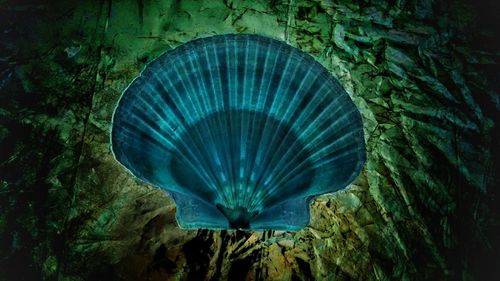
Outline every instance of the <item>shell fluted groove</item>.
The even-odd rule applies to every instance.
[[[173,196],[177,206],[177,221],[182,228],[236,229],[271,229],[298,230],[309,223],[309,203],[316,195],[336,191],[349,185],[360,172],[366,157],[361,116],[351,99],[336,79],[331,76],[326,69],[309,55],[283,42],[256,35],[219,35],[191,41],[163,54],[148,65],[123,93],[114,113],[111,138],[113,152],[117,160],[139,179],[166,190]]]

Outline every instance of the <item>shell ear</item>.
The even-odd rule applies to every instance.
[[[268,229],[290,231],[298,231],[305,227],[309,224],[310,216],[310,203],[314,197],[310,196],[308,197],[302,197],[290,199],[266,209],[252,220],[251,225],[251,229]]]
[[[201,228],[212,229],[228,229],[229,225],[225,216],[216,208],[211,204],[209,204],[191,195],[181,194],[183,193],[169,191],[168,193],[172,196],[176,204],[176,219],[180,228],[185,229],[197,229]]]
[[[287,200],[267,209],[260,213],[256,212],[249,212],[245,209],[230,209],[218,203],[214,209],[214,206],[192,196],[170,191],[169,193],[174,199],[176,203],[176,219],[181,229],[197,229],[201,228],[212,229],[239,229],[246,230],[250,229],[257,230],[266,230],[270,229],[288,231],[296,231],[300,230],[308,225],[310,220],[310,203],[314,196],[296,198]]]

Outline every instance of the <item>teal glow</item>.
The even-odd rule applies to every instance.
[[[192,41],[164,54],[152,62],[124,92],[113,116],[112,146],[116,159],[140,179],[168,191],[177,203],[177,221],[182,228],[239,229],[271,229],[298,230],[309,223],[309,203],[314,196],[346,187],[359,173],[365,160],[365,151],[361,118],[358,110],[338,82],[312,57],[280,41],[254,35],[222,35]]]

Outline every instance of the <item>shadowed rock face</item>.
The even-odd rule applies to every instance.
[[[492,27],[495,0],[478,4],[465,1],[405,1],[394,4],[381,1],[294,1],[286,1],[157,1],[69,1],[57,4],[33,1],[0,3],[0,225],[0,280],[38,279],[59,280],[209,280],[228,279],[307,280],[311,279],[342,280],[498,280],[500,216],[498,208],[499,143],[498,58],[498,30]],[[354,101],[363,116],[368,155],[365,168],[349,189],[340,193],[323,195],[311,202],[311,225],[298,232],[185,231],[178,228],[175,219],[175,206],[170,196],[138,181],[115,163],[109,148],[111,114],[122,91],[147,63],[164,51],[201,36],[235,32],[256,33],[282,39],[315,57],[338,79]],[[245,225],[246,213],[242,209],[236,225]]]

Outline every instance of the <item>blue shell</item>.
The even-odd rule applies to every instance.
[[[298,230],[309,223],[309,203],[314,196],[346,187],[359,173],[365,160],[365,148],[360,113],[339,83],[317,62],[309,55],[280,41],[255,35],[220,35],[192,41],[164,54],[149,64],[139,77],[125,90],[114,113],[111,139],[114,156],[139,179],[166,190],[173,196],[177,207],[177,221],[182,228],[239,229],[271,229]]]

